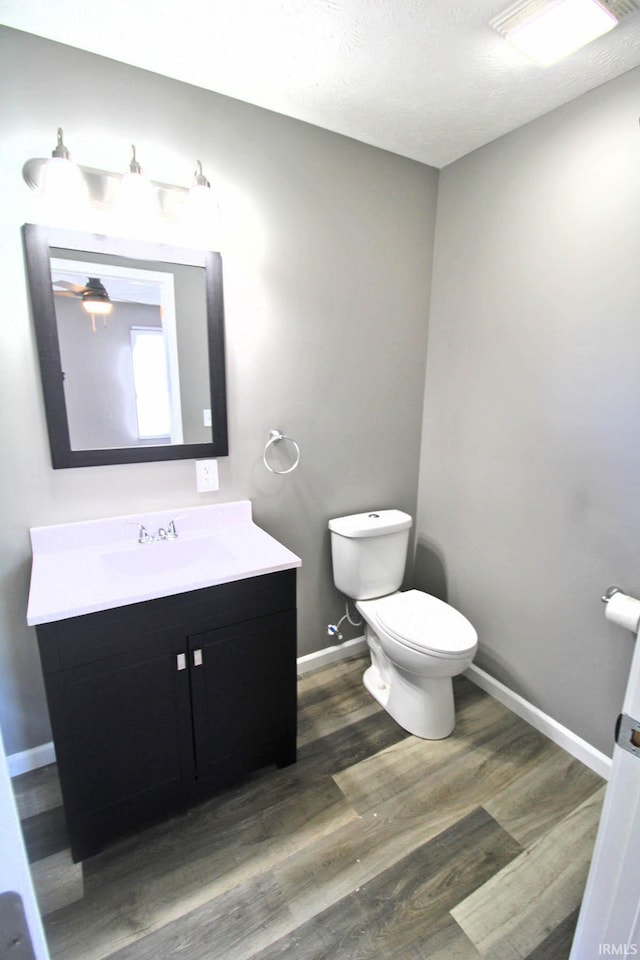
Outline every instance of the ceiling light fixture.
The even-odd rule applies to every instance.
[[[103,283],[99,278],[88,278],[82,297],[82,307],[87,313],[91,315],[93,332],[95,332],[95,316],[100,314],[104,319],[104,323],[106,326],[106,317],[113,311],[113,304]]]
[[[514,5],[490,21],[490,26],[504,37],[513,46],[540,65],[547,66],[555,63],[613,29],[617,25],[619,17],[612,11],[616,4],[612,2],[609,7],[599,0],[525,0]]]

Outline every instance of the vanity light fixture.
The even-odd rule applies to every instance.
[[[194,173],[194,182],[190,188],[184,203],[181,217],[183,224],[198,234],[206,236],[214,236],[218,240],[219,220],[219,209],[209,181],[203,172],[202,163],[198,159]]]
[[[95,319],[96,315],[102,316],[104,324],[106,325],[106,317],[113,311],[113,304],[105,287],[100,278],[88,278],[82,297],[82,307],[87,313],[91,315],[93,332],[96,332]]]
[[[151,183],[144,174],[136,156],[136,147],[132,144],[131,149],[132,153],[128,171],[123,175],[119,190],[118,204],[120,212],[128,218],[136,221],[153,219],[159,214],[156,191]]]
[[[201,162],[197,160],[192,188],[149,180],[143,173],[133,145],[128,170],[125,174],[74,164],[70,158],[69,152],[63,141],[63,131],[59,128],[57,145],[50,160],[46,158],[30,158],[23,164],[23,177],[29,188],[54,202],[60,213],[74,213],[76,209],[70,201],[70,191],[56,185],[50,173],[61,169],[60,179],[75,179],[77,197],[82,195],[85,203],[100,209],[115,212],[123,219],[140,223],[154,223],[161,216],[168,221],[182,224],[191,228],[210,249],[218,242],[220,217],[217,202],[208,180],[203,171]]]
[[[190,193],[200,191],[200,188],[210,189],[210,183],[204,174],[201,161],[197,160],[196,163],[196,168],[194,174],[195,179],[194,183],[190,189]]]
[[[59,208],[65,212],[82,206],[87,200],[87,193],[85,184],[78,166],[72,160],[68,149],[64,143],[62,127],[57,129],[57,144],[51,154],[51,158],[45,162],[42,174],[42,190],[48,204]]]
[[[548,0],[524,0],[513,5],[490,21],[490,26],[499,33],[513,46],[540,65],[547,66],[557,62],[613,29],[618,24],[620,16],[637,9],[632,0]]]

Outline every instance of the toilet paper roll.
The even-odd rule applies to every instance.
[[[640,600],[631,597],[620,592],[615,594],[611,598],[606,605],[605,618],[637,634],[640,624]]]

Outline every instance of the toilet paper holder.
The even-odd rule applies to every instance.
[[[601,601],[606,604],[612,599],[612,597],[619,593],[621,593],[624,591],[619,586],[613,585],[606,589],[605,594],[601,597]]]

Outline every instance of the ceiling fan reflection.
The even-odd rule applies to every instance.
[[[104,325],[107,326],[107,318],[112,312],[114,303],[100,278],[89,277],[86,284],[82,285],[63,280],[53,280],[54,295],[61,297],[74,297],[81,300],[83,309],[92,317],[92,331],[96,331],[95,316],[102,316]],[[119,298],[124,302],[136,302]]]

